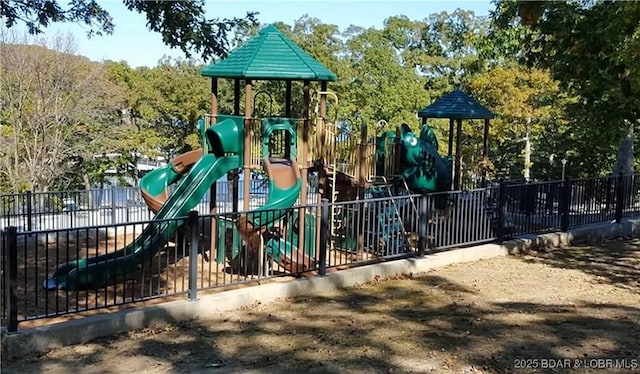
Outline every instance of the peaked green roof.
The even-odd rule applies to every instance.
[[[483,106],[474,99],[459,89],[457,89],[438,99],[430,105],[418,112],[419,118],[442,118],[465,119],[493,119],[494,115],[491,111]]]
[[[283,34],[272,24],[263,29],[254,37],[230,52],[226,58],[204,68],[199,72],[203,76],[214,77],[277,80],[303,80],[336,81],[337,76]]]

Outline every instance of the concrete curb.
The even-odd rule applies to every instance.
[[[217,313],[235,309],[258,302],[267,303],[280,298],[315,294],[352,286],[370,281],[376,277],[389,277],[394,275],[423,273],[432,269],[453,264],[480,260],[520,253],[528,249],[547,248],[566,246],[579,241],[594,242],[605,239],[621,237],[640,237],[640,219],[627,219],[620,224],[610,223],[603,223],[584,226],[565,232],[526,236],[498,244],[486,244],[427,255],[423,258],[411,258],[369,265],[333,273],[325,277],[304,278],[228,291],[205,296],[195,301],[182,300],[106,314],[93,316],[61,323],[27,329],[11,334],[6,333],[2,335],[2,352],[4,357],[19,357],[32,353],[45,352],[53,348],[87,342],[99,338],[159,324],[176,322],[196,318],[204,320]]]

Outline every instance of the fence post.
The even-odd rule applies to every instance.
[[[194,210],[189,212],[187,224],[191,233],[189,246],[190,250],[189,257],[188,290],[188,300],[197,300],[197,258],[199,250],[199,216],[198,211]]]
[[[320,275],[322,276],[326,275],[326,259],[328,242],[329,226],[329,200],[323,197],[321,205],[321,216],[319,248],[318,247],[319,252],[318,257],[319,266],[318,270]]]
[[[569,222],[571,199],[571,191],[572,185],[571,180],[567,178],[563,181],[562,187],[559,205],[560,205],[559,210],[561,231],[567,232],[569,228]]]
[[[616,199],[615,206],[615,223],[621,223],[623,212],[625,198],[624,200],[624,177],[622,173],[619,173],[616,179],[615,190]]]
[[[30,190],[26,192],[26,196],[27,202],[26,200],[27,206],[27,231],[31,232],[32,230],[33,211],[32,200],[32,190],[31,192]]]
[[[421,196],[416,199],[418,202],[417,207],[418,205],[417,229],[418,233],[418,248],[417,257],[424,257],[428,243],[427,225],[428,219],[427,196]]]
[[[506,185],[504,181],[499,182],[497,207],[496,207],[498,215],[497,222],[497,229],[496,227],[497,235],[497,239],[499,243],[503,243],[504,239],[505,208],[506,202]]]
[[[7,327],[9,332],[16,332],[18,327],[17,296],[17,227],[11,226],[6,229],[7,241],[6,240],[7,247],[6,247],[8,258],[7,278],[8,282],[5,283],[5,297],[7,298],[8,320],[8,325]]]

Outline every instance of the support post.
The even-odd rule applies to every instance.
[[[486,187],[486,183],[487,173],[489,165],[489,134],[490,120],[485,118],[484,122],[483,145],[483,167],[481,172],[482,178],[481,183],[482,181],[482,188]]]
[[[329,231],[329,202],[327,198],[323,198],[321,204],[321,219],[320,232],[319,234],[320,240],[318,248],[319,253],[318,254],[318,267],[319,275],[323,276],[326,275],[326,263],[328,246],[329,238],[328,239]]]
[[[7,305],[8,317],[7,326],[8,332],[16,332],[18,327],[17,295],[17,227],[10,226],[6,229],[7,241],[7,253],[8,261],[7,276],[8,282],[5,283],[5,297],[7,297]]]
[[[301,169],[301,176],[302,182],[300,194],[300,205],[305,206],[307,205],[308,185],[308,158],[310,123],[310,81],[304,81],[303,92],[303,107],[302,111],[303,125],[301,152],[301,156],[302,160],[298,160],[298,164]],[[298,238],[299,240],[298,247],[304,251],[305,245],[305,215],[303,211],[299,216],[299,229]]]
[[[450,117],[449,122],[449,129],[448,148],[448,156],[453,156],[453,149],[454,135],[455,137],[454,130],[454,119]]]
[[[227,174],[227,186],[231,185],[232,205],[232,211],[237,212],[239,209],[239,172],[235,170]],[[239,117],[240,113],[240,104],[241,100],[240,89],[240,80],[235,78],[234,83],[234,105],[233,114]],[[245,96],[245,110],[246,108],[247,99]],[[249,98],[252,100],[252,93]],[[251,106],[253,105],[253,101],[251,101]]]
[[[562,186],[561,197],[559,204],[559,208],[560,220],[561,231],[565,232],[568,231],[569,225],[569,221],[571,198],[571,192],[572,184],[569,179],[565,179]]]
[[[319,112],[316,117],[316,142],[314,160],[317,166],[317,177],[318,199],[318,203],[321,207],[324,197],[333,200],[333,196],[329,197],[331,189],[328,186],[326,175],[326,168],[328,151],[326,148],[326,134],[327,100],[327,81],[321,81],[321,90],[319,102]],[[322,230],[321,217],[317,216],[316,223],[316,233],[320,233]],[[316,247],[321,248],[322,238],[320,235],[316,235]],[[322,212],[317,212],[317,215],[321,215]]]
[[[457,118],[456,142],[455,168],[454,190],[459,190],[461,181],[461,150],[462,126],[462,120]]]
[[[292,81],[287,80],[285,84],[285,117],[290,118],[292,114]],[[285,154],[288,155],[291,153],[290,144],[291,146],[291,134],[287,131],[284,136],[285,136]]]
[[[245,87],[245,108],[244,131],[244,174],[243,189],[244,187],[243,196],[243,209],[246,213],[250,208],[250,191],[251,173],[250,169],[251,163],[251,145],[253,125],[252,120],[253,111],[252,104],[252,80],[246,80]]]
[[[209,193],[210,198],[209,201],[209,212],[211,216],[210,231],[211,232],[210,243],[211,253],[217,253],[217,219],[216,215],[217,209],[217,181],[211,185]],[[217,124],[218,104],[218,78],[212,78],[211,85],[211,125]]]
[[[326,179],[326,169],[328,151],[325,146],[326,144],[326,130],[327,104],[327,98],[326,94],[327,86],[327,82],[323,81],[321,84],[321,91],[319,103],[319,113],[316,119],[316,152],[315,156],[319,162],[318,165],[318,185],[323,187],[323,189],[319,195],[320,203],[323,198],[333,199],[333,197],[329,195],[329,190]]]
[[[285,117],[291,117],[292,111],[292,82],[291,80],[287,80],[285,84]]]
[[[358,177],[358,197],[360,198],[367,180],[368,175],[367,170],[367,162],[366,155],[367,147],[368,129],[366,125],[361,125],[361,135],[359,147],[358,164],[359,164]]]
[[[188,299],[192,301],[197,299],[197,258],[199,251],[199,217],[198,212],[194,210],[189,212],[188,219],[188,225],[191,233],[189,246],[190,250],[189,255],[188,290]]]
[[[450,117],[449,122],[449,128],[448,147],[447,154],[453,161],[453,144],[455,135],[454,130],[454,119]],[[449,171],[452,178],[451,181],[452,185],[448,186],[453,189],[454,175],[454,163],[450,164],[450,169]]]
[[[215,124],[217,120],[216,119],[218,112],[218,79],[216,78],[212,78],[211,83],[211,124]]]
[[[240,102],[241,98],[240,93],[240,79],[235,79],[234,82],[234,107],[233,111],[234,115],[240,115]],[[245,96],[245,104],[246,102],[247,98]]]

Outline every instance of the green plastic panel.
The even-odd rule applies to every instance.
[[[217,115],[217,123],[209,127],[206,132],[207,137],[212,153],[219,157],[231,155],[236,155],[240,157],[240,164],[243,164],[244,127],[244,117],[240,116],[224,115]]]
[[[297,137],[296,133],[297,119],[280,117],[270,117],[262,119],[261,129],[262,151],[262,157],[265,158],[270,157],[269,150],[269,140],[274,131],[286,131],[289,135],[289,155],[284,155],[290,159],[295,159],[297,154]]]

